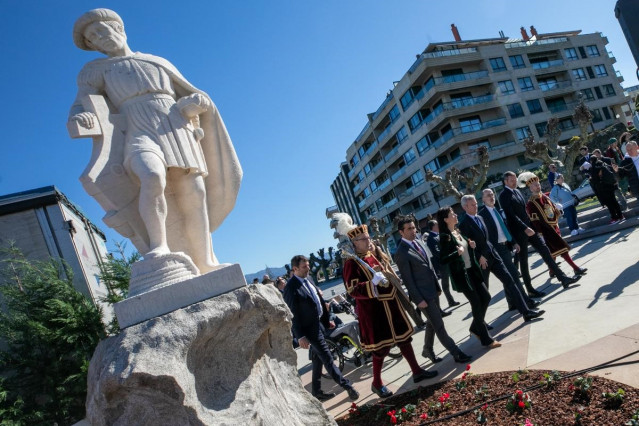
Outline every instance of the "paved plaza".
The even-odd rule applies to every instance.
[[[577,264],[588,269],[588,273],[572,288],[564,290],[556,280],[550,280],[546,267],[536,253],[532,255],[530,264],[534,287],[547,292],[539,308],[547,311],[543,317],[526,323],[516,311],[508,312],[501,283],[492,275],[490,281],[491,303],[485,320],[494,327],[491,334],[504,345],[494,350],[485,350],[476,339],[469,337],[468,329],[471,319],[469,305],[461,293],[454,293],[456,300],[463,303],[452,310],[453,314],[444,319],[448,332],[464,352],[473,356],[472,370],[475,374],[522,369],[536,369],[574,371],[598,365],[622,357],[621,362],[639,360],[639,318],[636,311],[639,301],[639,285],[635,284],[639,277],[639,218],[633,217],[609,233],[589,232],[580,240],[571,242],[571,255]],[[408,365],[403,359],[396,360],[387,359],[381,376],[389,389],[397,394],[415,388]],[[358,368],[346,362],[345,374],[355,385],[361,396],[358,405],[378,399],[370,390],[372,376],[371,363]],[[424,386],[458,377],[463,373],[465,365],[456,363],[435,338],[435,352],[444,359],[434,367],[439,371],[438,377],[419,383]],[[591,373],[639,388],[639,363],[601,369]],[[329,379],[322,379],[324,391],[336,391],[338,395],[323,405],[335,418],[345,414],[352,405],[346,394]],[[310,391],[310,364],[307,350],[297,350],[299,370],[303,384]],[[413,346],[419,362],[427,369],[434,368],[429,361],[420,356],[425,332],[421,331],[413,336]],[[562,261],[559,266],[572,276],[567,264]],[[340,315],[346,321],[351,321],[352,317]],[[343,285],[336,288],[336,292],[343,292]],[[442,307],[447,301],[441,296]]]

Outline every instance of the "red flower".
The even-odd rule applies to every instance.
[[[522,390],[518,390],[517,389],[516,394],[520,396],[523,395],[523,391]]]
[[[439,399],[439,401],[443,403],[445,400],[446,399],[442,396],[440,396]]]
[[[463,381],[467,376],[467,373],[463,373],[462,378]]]
[[[487,409],[487,404],[485,403],[482,407],[481,409],[484,411]]]
[[[425,413],[424,413],[420,415],[420,419],[427,419],[428,417],[429,416]]]
[[[397,419],[396,416],[392,415],[390,418],[390,420],[391,424],[395,424],[397,423]]]
[[[356,403],[354,401],[351,405],[351,408],[356,409],[358,408]]]
[[[396,411],[397,410],[392,410],[388,412],[387,411],[387,415],[392,417],[393,416],[395,415]]]
[[[569,387],[569,390],[572,390],[570,391],[574,390],[575,386],[574,388],[574,385],[571,384]]]
[[[407,412],[406,408],[402,408],[401,411],[402,413],[406,413]]]
[[[524,408],[525,407],[525,403],[523,401],[519,401],[518,405],[520,408]]]
[[[467,364],[466,369],[466,371],[469,371],[471,369],[471,365],[469,364]]]

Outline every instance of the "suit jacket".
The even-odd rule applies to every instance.
[[[634,196],[639,197],[639,175],[633,159],[627,155],[620,161],[618,172],[620,177],[626,177],[628,180],[629,189]]]
[[[426,244],[432,255],[432,264],[435,271],[438,276],[441,276],[440,247],[440,243],[439,245],[440,238],[438,233],[432,232],[428,232]]]
[[[581,157],[578,161],[578,163],[580,167],[586,162],[592,163],[591,162],[591,158],[592,154],[588,153],[587,156]],[[591,173],[591,172],[590,168],[589,170],[582,170],[582,171],[586,176],[590,177]]]
[[[293,336],[298,339],[307,336],[316,336],[320,329],[320,325],[328,329],[329,321],[329,314],[315,285],[311,283],[312,288],[315,290],[322,306],[322,316],[318,318],[316,305],[312,296],[308,293],[303,284],[297,277],[293,276],[288,282],[284,290],[284,299],[293,315],[292,322],[292,328]]]
[[[435,270],[433,268],[432,255],[427,247],[418,239],[413,240],[425,251],[428,261],[411,245],[401,239],[395,254],[395,261],[399,270],[402,280],[408,291],[412,301],[416,304],[428,299],[434,299],[438,297],[438,293],[441,291]]]
[[[483,218],[483,222],[486,226],[488,236],[488,240],[490,241],[493,246],[499,243],[498,239],[499,237],[497,227],[498,225],[490,212],[486,206],[484,206],[479,210],[478,215]],[[508,241],[507,244],[509,247],[512,245],[512,241]],[[496,214],[500,214],[499,210],[495,208]],[[506,224],[506,220],[504,220],[504,225]],[[509,228],[508,231],[512,234]]]
[[[458,226],[461,233],[468,239],[475,241],[476,247],[474,251],[477,262],[481,256],[484,256],[489,263],[495,258],[499,256],[491,242],[489,241],[487,233],[487,226],[482,217],[478,215],[476,216],[481,222],[485,230],[482,230],[476,222],[467,215],[466,214]]]
[[[527,237],[524,231],[527,227],[532,229],[532,224],[526,210],[526,201],[524,197],[518,189],[511,190],[506,188],[499,194],[499,201],[507,219],[506,223],[514,238],[519,241],[524,241]]]
[[[466,269],[462,256],[457,253],[458,244],[457,241],[449,231],[440,232],[441,262],[443,267],[448,267],[452,286],[456,292],[473,291],[477,283],[483,282],[483,278],[481,270],[477,262],[476,257],[472,248],[468,246],[471,264],[470,269]],[[462,233],[462,238],[467,239],[465,238]]]

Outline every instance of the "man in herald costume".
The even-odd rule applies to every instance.
[[[157,257],[174,252],[186,252],[202,274],[211,270],[218,264],[212,249],[210,233],[218,227],[234,206],[242,175],[242,170],[221,117],[209,96],[189,83],[174,66],[163,58],[131,51],[127,44],[122,20],[113,10],[95,9],[84,14],[74,23],[73,42],[82,50],[98,50],[108,56],[88,62],[78,75],[78,94],[70,111],[69,122],[94,133],[84,133],[102,137],[81,180],[87,190],[106,210],[105,222],[130,239],[145,258]],[[108,105],[107,114],[100,110],[100,104]]]
[[[384,359],[394,345],[398,346],[404,358],[409,363],[415,383],[434,377],[438,374],[435,370],[427,371],[421,368],[417,361],[411,344],[413,328],[398,299],[396,286],[390,284],[390,280],[399,280],[392,269],[389,258],[372,243],[366,225],[356,226],[352,224],[352,219],[347,214],[339,213],[332,216],[337,220],[336,228],[338,233],[349,238],[353,245],[356,258],[352,257],[345,260],[343,268],[343,278],[348,294],[356,300],[356,311],[360,327],[362,347],[373,354],[373,381],[370,389],[383,399],[393,393],[382,383],[381,374]],[[347,258],[343,253],[342,258]]]
[[[518,176],[518,182],[522,183],[528,186],[532,194],[526,205],[526,210],[530,218],[532,225],[536,232],[542,235],[553,259],[561,255],[573,269],[576,275],[582,275],[586,273],[587,268],[581,268],[576,265],[568,253],[570,248],[566,241],[560,235],[558,224],[561,214],[558,208],[547,196],[542,193],[538,177],[531,172],[524,172]]]

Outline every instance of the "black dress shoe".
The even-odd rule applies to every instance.
[[[356,401],[359,397],[360,396],[358,392],[352,387],[346,389],[350,400]]]
[[[586,274],[586,273],[588,269],[586,268],[578,268],[575,272],[576,275],[582,275]]]
[[[441,314],[441,318],[446,317],[452,314],[452,312],[448,312],[441,310],[440,312]]]
[[[458,355],[455,357],[454,358],[455,362],[460,363],[467,363],[472,360],[472,356],[466,354],[460,351]]]
[[[422,369],[421,373],[415,374],[413,376],[413,382],[416,383],[420,382],[426,379],[432,378],[438,375],[438,374],[437,370],[435,370],[427,371]]]
[[[387,387],[382,385],[380,388],[376,388],[375,386],[371,385],[371,391],[372,391],[377,394],[380,398],[385,398],[389,397],[393,395],[393,392],[388,389]]]
[[[448,305],[450,306],[448,307],[452,307],[460,305],[460,302],[454,301]]]
[[[561,282],[562,285],[564,289],[570,288],[569,287],[570,285],[575,283],[580,280],[582,276],[580,275],[576,275],[578,276],[568,277],[564,278]]]
[[[536,290],[535,289],[531,289],[529,290],[528,291],[528,295],[531,297],[537,297],[537,298],[545,296],[546,294],[545,292]]]
[[[321,402],[329,400],[336,396],[336,394],[332,392],[325,392],[320,390],[319,392],[314,394],[313,396]]]
[[[528,303],[527,301],[527,305],[529,309],[533,309],[540,305],[541,303],[540,301],[536,301],[531,299]]]
[[[438,363],[442,361],[443,359],[439,357],[438,357],[432,352],[424,351],[423,350],[422,355],[424,358],[428,358],[432,363]]]
[[[532,319],[537,318],[544,314],[546,312],[543,310],[540,310],[536,311],[531,311],[528,313],[523,315],[524,321],[527,322],[531,321]]]

